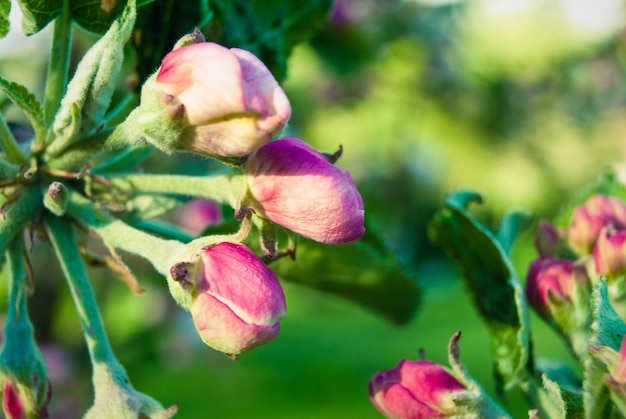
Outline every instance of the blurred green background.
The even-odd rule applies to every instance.
[[[178,418],[381,418],[367,398],[367,380],[375,371],[394,367],[401,358],[416,359],[420,347],[430,359],[447,364],[447,343],[454,332],[462,329],[461,358],[471,373],[493,394],[489,338],[461,285],[455,267],[426,238],[426,224],[452,189],[468,187],[482,192],[486,204],[476,212],[492,228],[507,209],[527,208],[542,218],[554,217],[565,200],[608,167],[615,167],[619,174],[626,156],[625,3],[621,0],[522,0],[414,1],[336,0],[328,25],[309,42],[295,48],[289,60],[285,87],[294,112],[287,134],[301,137],[323,151],[334,151],[342,144],[345,153],[337,164],[351,172],[365,199],[367,219],[377,224],[402,263],[415,275],[424,292],[416,317],[403,328],[340,298],[286,283],[288,315],[276,340],[241,357],[236,363],[205,346],[196,335],[190,319],[170,302],[163,280],[153,275],[145,262],[128,257],[147,293],[137,297],[107,272],[94,270],[94,281],[114,350],[128,371],[135,387],[167,405],[180,404]],[[53,388],[52,417],[76,417],[91,404],[90,369],[79,326],[68,293],[45,246],[35,248],[37,288],[31,306],[39,338],[49,355]],[[39,58],[24,43],[22,54],[10,48],[13,37],[0,40],[3,75],[39,91],[42,85],[23,68],[24,54]],[[547,358],[560,358],[577,368],[561,343],[536,317],[531,318],[536,355]],[[514,261],[521,279],[534,255],[530,230],[514,248]],[[503,403],[516,418],[527,417],[528,407],[519,393],[511,392]],[[45,54],[40,64],[30,61],[33,74],[43,70]],[[37,34],[28,42],[45,44],[46,34]],[[9,108],[7,112],[17,121],[23,117]]]

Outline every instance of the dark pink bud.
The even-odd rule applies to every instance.
[[[214,43],[203,42],[177,48],[166,55],[156,77],[155,87],[162,103],[171,111],[173,119],[183,117],[186,128],[179,144],[180,148],[211,156],[238,157],[250,154],[283,128],[291,114],[290,102],[271,73],[261,61],[250,52],[235,48],[229,49]]]
[[[236,355],[250,350],[273,339],[279,330],[279,321],[286,316],[285,296],[274,272],[266,266],[260,258],[245,245],[225,242],[203,249],[201,256],[201,267],[196,286],[197,294],[190,308],[193,319],[200,336],[207,345],[227,354]]]
[[[246,168],[249,188],[253,201],[250,205],[258,214],[303,236],[323,243],[336,244],[353,242],[361,238],[365,231],[364,224],[364,207],[362,199],[349,173],[333,165],[319,152],[301,140],[294,138],[285,138],[267,143],[249,158]]]
[[[544,318],[551,318],[550,312],[551,298],[555,298],[567,302],[571,302],[575,287],[588,281],[584,267],[576,265],[573,261],[556,259],[550,256],[542,256],[532,262],[527,275],[526,288],[526,292],[527,298],[531,306]]]
[[[20,387],[15,385],[10,379],[7,379],[4,385],[2,397],[2,404],[3,410],[8,419],[25,419],[28,417],[24,402],[20,397],[19,392]]]
[[[604,228],[600,233],[593,251],[593,257],[597,274],[615,275],[623,272],[626,267],[626,230],[622,230],[615,232],[611,232],[609,228]]]
[[[572,249],[582,255],[586,255],[591,254],[601,230],[605,227],[611,227],[617,230],[626,228],[626,203],[617,198],[598,194],[592,196],[584,203],[574,209],[571,222],[567,229],[567,240]]]
[[[559,249],[560,245],[560,241],[558,232],[551,224],[544,220],[541,220],[538,227],[534,242],[535,247],[540,255],[555,255]]]
[[[453,401],[453,396],[455,392],[467,390],[445,367],[430,361],[424,360],[410,361],[403,359],[394,369],[378,372],[369,381],[368,388],[371,401],[388,419],[410,419],[447,417],[459,413]]]

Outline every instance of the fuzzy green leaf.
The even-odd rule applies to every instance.
[[[97,1],[69,0],[70,18],[77,23],[83,28],[91,32],[102,33],[106,31],[114,20],[118,17],[126,5],[127,2],[123,0],[107,0]],[[18,3],[23,13],[22,28],[26,35],[31,35],[37,33],[45,27],[58,16],[60,15],[63,7],[63,0],[18,0]]]
[[[547,375],[543,375],[542,378],[543,387],[547,395],[551,401],[551,405],[558,408],[558,417],[566,419],[576,419],[585,417],[581,395],[570,391],[559,385],[559,383],[550,379]]]
[[[25,113],[32,125],[37,139],[39,140],[44,138],[46,131],[43,109],[41,104],[35,96],[24,86],[18,83],[9,81],[1,77],[0,78],[0,88],[9,99]]]
[[[368,226],[366,234],[361,241],[349,245],[330,246],[304,239],[298,240],[297,263],[287,258],[281,259],[271,265],[281,279],[300,284],[346,298],[384,316],[396,324],[404,324],[412,318],[417,308],[421,295],[415,276],[409,272],[393,257],[381,253],[376,246],[371,244],[368,236],[373,227]]]
[[[429,235],[432,241],[442,247],[448,255],[459,267],[466,285],[472,296],[474,303],[487,325],[492,338],[492,353],[494,358],[498,390],[501,391],[514,385],[523,378],[530,367],[529,325],[527,306],[524,298],[522,286],[503,247],[494,234],[478,222],[467,210],[468,203],[481,201],[480,195],[472,191],[461,191],[450,195],[446,201],[446,207],[437,214],[429,226]]]
[[[607,347],[615,351],[619,351],[623,337],[626,335],[626,325],[613,308],[609,300],[609,295],[606,282],[603,278],[594,287],[592,298],[593,314],[592,335],[588,345],[592,347]],[[583,394],[586,418],[603,418],[609,398],[609,392],[604,381],[604,376],[607,371],[607,366],[599,357],[593,356],[587,358],[584,363],[584,371]]]
[[[115,81],[120,72],[124,57],[124,46],[132,32],[136,15],[135,0],[128,1],[128,6],[121,17],[113,23],[108,31],[97,43],[93,45],[78,65],[76,72],[69,85],[53,124],[54,137],[46,152],[53,156],[59,154],[71,144],[84,138],[101,127],[105,113],[109,106],[115,87]]]
[[[332,0],[216,0],[211,2],[211,7],[214,15],[209,32],[211,40],[228,46],[241,48],[251,51],[263,61],[279,81],[286,76],[287,60],[294,46],[311,38],[319,30],[325,26],[332,6]]]

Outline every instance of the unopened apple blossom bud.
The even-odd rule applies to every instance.
[[[538,227],[534,240],[535,247],[540,255],[554,255],[558,252],[560,245],[560,241],[558,231],[551,224],[544,220],[541,220]]]
[[[394,369],[377,372],[369,381],[368,388],[370,399],[376,408],[388,418],[402,419],[421,418],[437,418],[454,417],[461,412],[456,406],[454,400],[456,393],[466,391],[465,386],[458,381],[446,368],[436,363],[426,360],[411,361],[403,359]]]
[[[58,216],[63,216],[67,210],[68,202],[68,194],[67,187],[63,183],[54,181],[50,184],[47,192],[44,198],[44,206],[54,214]]]
[[[572,304],[576,291],[576,287],[585,286],[589,282],[584,267],[577,265],[572,261],[556,259],[550,256],[542,256],[532,262],[527,275],[526,290],[527,298],[530,304],[543,318],[548,319],[552,318],[552,307],[555,301],[559,301],[566,304]]]
[[[567,240],[571,248],[581,255],[587,255],[591,254],[601,230],[605,227],[611,227],[615,229],[621,229],[626,228],[626,203],[615,197],[598,194],[592,196],[585,202],[574,209],[571,222],[567,229]]]
[[[224,242],[203,249],[200,258],[199,274],[196,283],[196,294],[190,309],[197,331],[204,342],[215,349],[235,357],[273,339],[279,331],[279,321],[286,316],[285,296],[275,274],[252,250],[242,244]]]
[[[333,165],[319,152],[301,140],[294,138],[283,138],[266,144],[250,157],[246,165],[250,200],[249,205],[259,215],[303,236],[322,243],[337,244],[354,242],[362,237],[365,231],[364,224],[364,207],[362,199],[349,173]]]
[[[6,380],[4,386],[2,394],[2,405],[3,411],[8,418],[13,419],[23,419],[27,418],[27,410],[20,399],[19,392],[14,383],[10,380]]]
[[[603,228],[600,233],[593,251],[593,256],[596,272],[611,277],[624,273],[626,266],[626,230],[613,231],[609,228]]]
[[[267,67],[253,54],[245,50],[234,48],[229,49],[215,43],[201,42],[183,46],[172,51],[165,56],[159,69],[145,84],[142,90],[141,118],[139,124],[149,122],[148,139],[164,151],[188,151],[219,158],[236,158],[248,155],[270,140],[274,134],[282,130],[290,118],[291,108],[287,97]]]
[[[37,417],[48,418],[47,406],[51,395],[49,383],[45,383],[47,390],[43,400],[38,402],[34,393],[34,389],[27,385],[22,384],[15,378],[10,376],[6,376],[2,389],[2,409],[7,419],[24,419]],[[33,377],[33,386],[37,386],[37,377]]]

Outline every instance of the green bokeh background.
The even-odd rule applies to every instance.
[[[493,394],[489,339],[451,263],[426,240],[426,223],[442,205],[446,192],[466,186],[480,191],[487,201],[477,214],[491,227],[508,208],[527,208],[542,218],[553,218],[565,200],[611,165],[620,169],[625,157],[626,111],[624,5],[623,1],[580,1],[581,15],[563,6],[567,2],[478,0],[455,2],[340,0],[329,26],[308,43],[297,46],[289,60],[285,88],[293,104],[293,117],[287,131],[326,151],[345,148],[338,165],[350,171],[364,196],[367,216],[377,224],[403,264],[413,271],[425,294],[415,319],[401,328],[343,299],[286,283],[288,315],[276,340],[233,361],[201,344],[188,317],[169,301],[164,281],[152,274],[146,263],[128,256],[146,292],[141,296],[133,295],[126,286],[102,270],[94,270],[94,281],[112,344],[136,388],[167,405],[179,404],[178,418],[381,418],[367,398],[367,380],[375,371],[394,367],[401,358],[415,359],[423,347],[428,358],[446,364],[448,340],[461,329],[461,358],[471,373]],[[54,357],[52,417],[74,417],[91,405],[90,369],[74,309],[54,262],[43,244],[35,247],[36,292],[31,303],[39,340]],[[535,317],[531,318],[535,351],[540,358],[559,358],[578,368],[556,336]],[[1,66],[4,76],[40,92],[42,84],[22,67],[25,57],[4,52]],[[522,279],[533,256],[531,231],[526,233],[514,249],[514,263]],[[502,402],[516,418],[527,417],[528,406],[515,390]],[[18,123],[24,117],[9,107],[6,113]],[[31,63],[32,74],[41,74],[43,64]],[[89,37],[78,38],[87,45]]]

